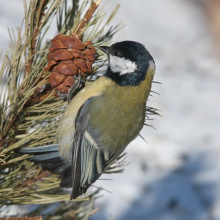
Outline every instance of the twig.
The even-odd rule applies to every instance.
[[[36,47],[37,37],[39,33],[40,27],[42,24],[42,19],[45,14],[44,11],[46,8],[44,7],[48,4],[48,0],[42,0],[39,6],[39,7],[36,12],[33,22],[34,27],[33,32],[32,38],[30,42],[30,47],[29,51],[28,60],[26,67],[26,75],[29,75],[31,72],[31,68],[33,60],[33,56],[36,52]],[[30,34],[32,34],[31,32]]]
[[[75,34],[79,35],[84,27],[90,20],[92,17],[94,13],[98,7],[102,0],[96,0],[98,1],[94,2],[93,3],[89,9],[87,11],[83,19],[81,19],[81,20],[73,32]]]

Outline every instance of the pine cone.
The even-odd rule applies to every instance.
[[[58,34],[51,42],[51,46],[49,50],[50,51],[47,57],[48,61],[48,66],[44,69],[51,72],[51,75],[49,77],[49,82],[53,88],[57,90],[62,93],[67,93],[70,88],[74,83],[75,81],[73,76],[79,74],[83,76],[87,75],[92,74],[92,65],[95,60],[95,56],[96,50],[92,45],[92,41],[82,42],[78,35],[68,36],[62,34]]]

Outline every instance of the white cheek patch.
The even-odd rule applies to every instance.
[[[118,57],[111,55],[110,56],[110,67],[112,71],[112,72],[116,73],[117,72],[121,73],[119,74],[121,75],[134,72],[137,68],[137,65],[133,62],[124,58]]]

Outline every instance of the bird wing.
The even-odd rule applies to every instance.
[[[78,112],[75,122],[75,133],[73,142],[72,161],[72,175],[73,185],[71,197],[70,199],[74,199],[83,193],[85,193],[89,186],[97,180],[104,171],[106,167],[108,167],[117,157],[121,153],[116,153],[112,154],[107,152],[103,147],[97,145],[92,139],[87,130],[89,123],[90,114],[88,109],[91,104],[93,100],[97,98],[97,97],[92,97],[87,100],[81,107]]]

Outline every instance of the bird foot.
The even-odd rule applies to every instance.
[[[67,94],[67,100],[69,104],[70,102],[78,90],[83,86],[83,81],[82,83],[81,76],[79,75],[75,77],[73,78],[75,78],[75,82],[74,83],[69,90]]]
[[[67,94],[59,92],[58,90],[57,92],[58,96],[63,99],[66,99],[66,97],[69,105],[70,102],[73,98],[77,92],[82,87],[84,83],[81,79],[81,77],[79,74],[78,76],[74,76],[75,81],[73,85],[70,88]]]

